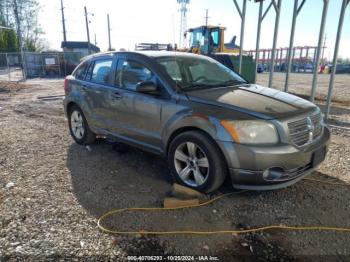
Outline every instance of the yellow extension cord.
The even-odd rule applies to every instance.
[[[124,208],[112,210],[103,214],[103,215],[98,218],[97,225],[101,231],[112,234],[135,235],[181,235],[201,235],[224,234],[238,234],[254,232],[263,231],[274,229],[292,230],[315,231],[315,230],[322,231],[327,231],[346,232],[350,233],[350,228],[342,227],[318,226],[298,226],[276,225],[271,225],[262,227],[258,227],[249,229],[233,230],[202,231],[191,230],[191,231],[186,230],[174,231],[121,231],[109,229],[101,225],[101,222],[111,215],[128,211],[145,211],[151,212],[158,211],[175,210],[189,208],[193,208],[205,206],[217,201],[223,198],[231,195],[243,193],[249,190],[245,190],[241,191],[223,194],[203,203],[199,204],[179,207],[170,208],[142,207]],[[304,178],[303,180],[316,182],[328,184],[333,185],[346,186],[350,186],[349,184],[336,183],[310,178]]]

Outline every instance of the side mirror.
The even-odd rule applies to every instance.
[[[145,82],[141,82],[136,85],[136,91],[141,93],[152,94],[159,94],[159,89],[153,81],[143,81]]]

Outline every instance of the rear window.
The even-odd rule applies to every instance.
[[[95,83],[106,84],[108,84],[108,80],[110,72],[111,72],[112,60],[113,59],[107,59],[105,60],[97,60],[94,65],[91,76],[91,81]]]
[[[88,64],[88,62],[85,62],[79,66],[75,71],[74,75],[76,79],[84,80],[85,75],[87,70]]]

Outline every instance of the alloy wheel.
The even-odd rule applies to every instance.
[[[196,144],[192,142],[184,142],[177,147],[174,156],[174,162],[177,173],[182,181],[186,184],[193,187],[198,187],[204,184],[207,179],[209,175],[209,162],[207,157],[204,151]]]
[[[80,112],[75,110],[75,111],[72,112],[70,121],[71,123],[71,127],[73,135],[78,139],[82,139],[84,135],[85,131],[83,124],[83,118]]]

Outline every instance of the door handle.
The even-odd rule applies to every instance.
[[[123,97],[120,93],[116,92],[114,93],[112,93],[112,98],[117,99],[122,99]]]

